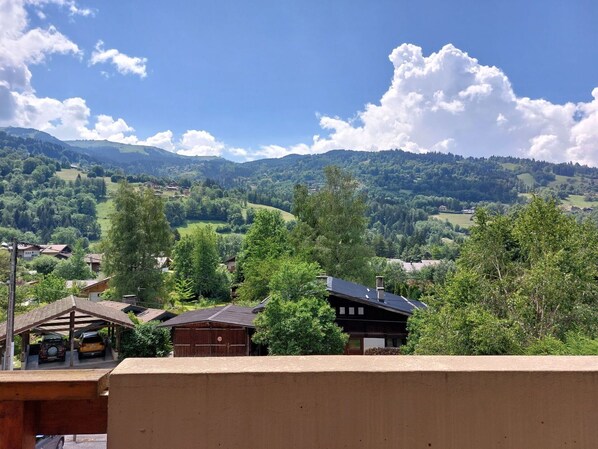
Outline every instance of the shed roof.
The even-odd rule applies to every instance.
[[[42,307],[37,308],[15,317],[14,329],[15,335],[38,327],[42,327],[67,316],[72,312],[76,312],[76,318],[83,319],[95,318],[117,324],[126,327],[133,327],[133,324],[129,318],[124,312],[81,298],[72,295]],[[6,340],[6,321],[0,324],[0,341]]]
[[[233,304],[228,305],[196,310],[184,313],[161,324],[160,326],[173,327],[192,323],[205,322],[210,322],[239,325],[250,328],[255,328],[253,322],[256,316],[252,312],[252,308],[233,305]]]

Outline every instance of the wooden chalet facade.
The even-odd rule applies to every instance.
[[[251,341],[251,337],[255,331],[253,322],[255,315],[252,308],[230,305],[192,311],[180,315],[161,324],[160,326],[172,328],[172,338],[175,357],[210,357],[259,355],[264,352],[262,348]]]
[[[385,292],[380,277],[377,281],[378,288],[371,288],[325,275],[321,280],[326,283],[330,305],[336,311],[336,322],[350,337],[345,353],[354,355],[363,354],[370,348],[398,347],[405,343],[407,336],[407,320],[415,309],[426,307],[425,303]],[[254,319],[267,305],[267,299],[255,308],[237,306],[232,304],[187,312],[160,325],[172,328],[174,352],[175,357],[234,356],[267,354],[266,349],[256,345],[250,340],[255,330]]]
[[[398,347],[406,342],[407,334],[406,322],[415,309],[428,307],[422,302],[385,292],[381,278],[377,278],[378,288],[371,289],[365,286],[329,276],[321,278],[326,284],[330,304],[336,313],[336,322],[349,336],[349,341],[345,353],[354,355],[363,354],[370,348]]]

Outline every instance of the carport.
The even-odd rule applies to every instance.
[[[96,303],[83,298],[76,297],[72,295],[55,302],[35,309],[15,317],[14,334],[22,336],[22,349],[21,360],[27,360],[30,344],[30,337],[32,333],[41,334],[68,332],[70,348],[70,366],[73,367],[74,336],[78,331],[93,330],[108,327],[110,337],[114,336],[116,340],[116,349],[120,350],[120,335],[122,328],[130,328],[135,327],[127,314],[119,310]],[[4,345],[6,338],[6,321],[0,324],[0,345]]]

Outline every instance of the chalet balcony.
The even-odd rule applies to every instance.
[[[275,448],[296,449],[317,448],[442,448],[457,449],[508,448],[519,449],[598,448],[598,357],[448,357],[372,356],[313,356],[307,357],[127,359],[112,371],[87,370],[31,372],[0,372],[0,449],[33,449],[35,433],[108,433],[108,449]]]

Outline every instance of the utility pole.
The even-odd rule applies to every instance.
[[[11,371],[13,370],[14,343],[14,319],[15,311],[16,289],[16,274],[17,260],[18,244],[16,239],[13,240],[11,259],[11,267],[9,283],[7,320],[6,329],[6,347],[4,361],[4,369]]]

